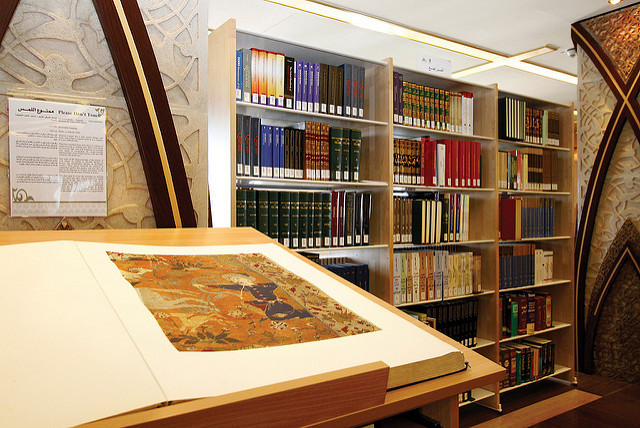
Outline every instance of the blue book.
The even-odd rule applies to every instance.
[[[285,178],[285,134],[284,127],[279,127],[279,137],[280,141],[279,152],[279,162],[280,174],[280,178]]]
[[[273,140],[272,158],[273,176],[275,178],[280,178],[280,147],[281,143],[280,136],[280,127],[276,126],[273,126],[272,136]]]
[[[237,50],[236,53],[236,101],[242,101],[242,93],[243,71],[243,54],[241,50]]]
[[[309,68],[309,63],[303,61],[302,66],[302,74],[301,95],[302,111],[308,111],[308,90],[309,78],[308,74]]]
[[[261,157],[261,177],[272,177],[272,146],[273,142],[272,135],[272,126],[262,125],[260,159]]]
[[[314,100],[314,112],[320,112],[320,64],[315,62],[314,75],[313,100]]]
[[[307,80],[307,111],[311,112],[315,112],[314,107],[314,92],[313,87],[314,89],[315,75],[315,63],[308,63]]]
[[[295,110],[302,110],[302,93],[303,71],[303,66],[301,61],[296,61],[295,64],[296,73],[295,76]]]

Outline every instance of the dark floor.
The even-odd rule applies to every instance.
[[[484,426],[522,426],[570,428],[575,427],[613,427],[617,428],[634,427],[640,427],[640,386],[619,381],[600,377],[578,373],[578,387],[549,380],[542,381],[501,395],[502,413],[474,404],[460,408],[460,427],[470,427],[480,424]],[[577,389],[600,397],[577,408],[560,413],[552,408],[548,409],[536,409],[536,412],[542,412],[538,419],[543,421],[530,424],[519,422],[514,425],[514,419],[509,415],[515,412],[526,413],[526,409],[543,400],[552,399],[566,393]]]

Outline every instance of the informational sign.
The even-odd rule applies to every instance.
[[[452,73],[451,68],[451,61],[435,57],[432,57],[424,55],[418,55],[417,60],[417,66],[418,70],[437,75],[447,77],[451,77]]]
[[[106,194],[106,144],[105,125],[106,111],[105,107],[9,98],[9,140],[11,216],[31,217],[64,216],[106,216],[107,211]]]

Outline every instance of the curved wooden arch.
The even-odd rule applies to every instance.
[[[617,101],[597,152],[587,188],[576,238],[575,249],[575,269],[577,293],[578,330],[579,354],[583,357],[580,362],[580,370],[584,370],[585,352],[584,304],[585,300],[584,290],[591,242],[599,203],[610,163],[624,125],[628,121],[637,139],[640,140],[640,106],[637,99],[640,88],[640,60],[635,63],[628,79],[623,79],[612,60],[602,48],[599,43],[582,23],[572,24],[571,35],[574,45],[580,46],[591,60],[604,79],[616,98]]]
[[[93,0],[114,62],[128,108],[143,166],[152,204],[157,227],[193,227],[197,226],[190,192],[176,131],[154,52],[137,2],[117,0]],[[3,0],[0,4],[0,43],[2,42],[20,0]]]

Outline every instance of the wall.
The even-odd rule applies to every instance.
[[[65,0],[47,1],[21,0],[0,48],[0,230],[31,229],[53,229],[61,218],[10,218],[8,167],[8,134],[7,95],[40,98],[53,101],[78,102],[82,100],[107,107],[107,218],[67,218],[73,228],[130,228],[155,227],[155,222],[149,192],[129,114],[106,40],[91,0]],[[207,109],[206,105],[207,47],[207,2],[198,0],[138,0],[139,4],[161,73],[176,128],[198,225],[206,227],[208,219],[207,175]]]

